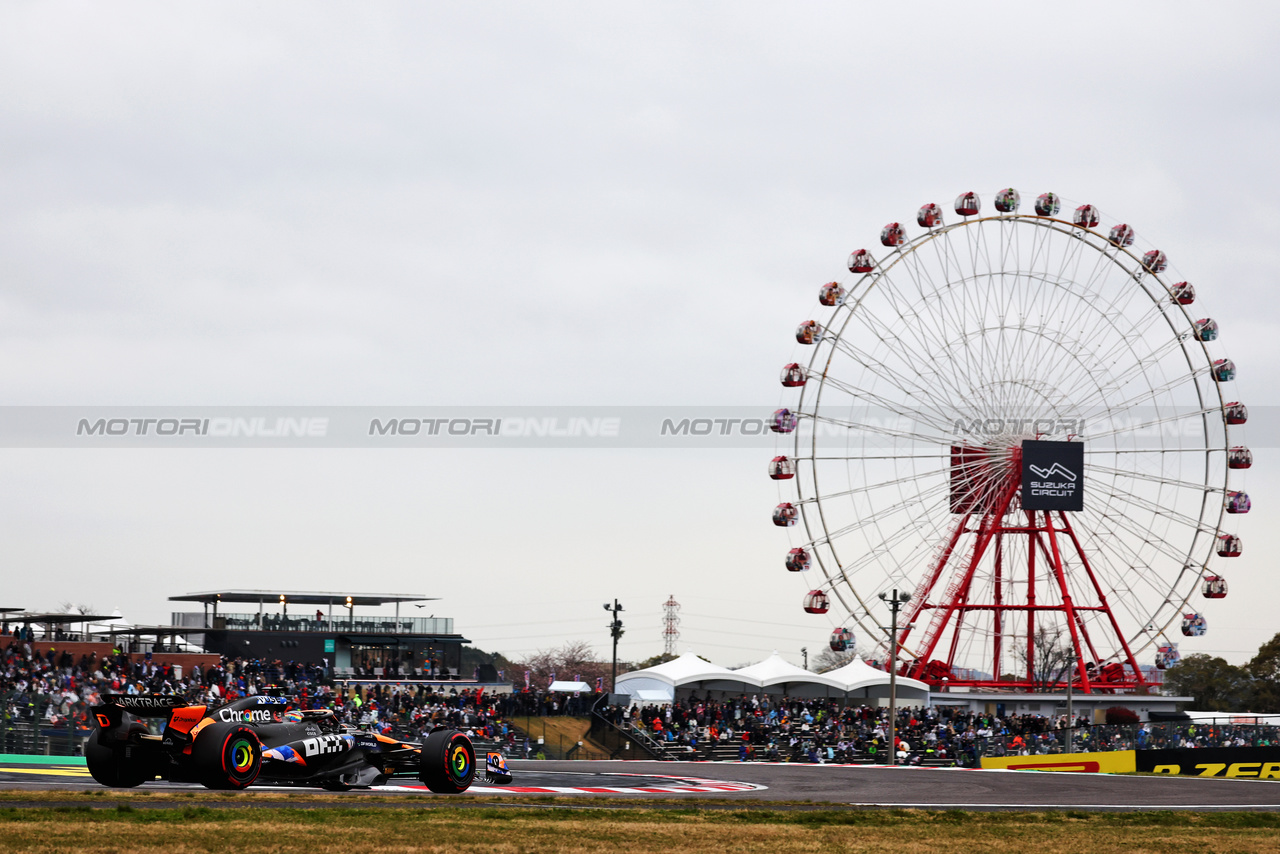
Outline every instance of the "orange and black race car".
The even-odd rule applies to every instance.
[[[342,790],[379,785],[394,777],[416,777],[435,793],[465,792],[476,776],[475,752],[469,737],[457,730],[441,727],[432,730],[421,743],[407,742],[342,725],[330,710],[295,710],[286,697],[250,696],[220,706],[190,705],[182,697],[157,695],[108,695],[92,710],[96,727],[85,748],[88,768],[94,779],[106,786],[131,787],[156,779],[199,783],[214,789],[242,789],[256,782]],[[511,775],[501,754],[491,753],[486,757],[485,780],[494,783],[510,783]]]

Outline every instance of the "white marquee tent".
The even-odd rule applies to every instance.
[[[568,693],[572,692],[581,693],[592,693],[594,690],[590,684],[582,681],[572,681],[556,680],[551,683],[548,690],[551,692],[557,692]]]
[[[615,692],[630,695],[636,703],[668,703],[691,694],[712,695],[766,694],[855,700],[888,698],[890,675],[857,659],[839,669],[822,674],[810,672],[785,661],[776,652],[761,662],[735,670],[714,665],[689,652],[673,660],[650,668],[619,675]],[[897,695],[902,701],[923,703],[928,701],[929,689],[926,683],[900,676],[897,680]]]

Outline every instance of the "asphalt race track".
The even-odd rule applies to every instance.
[[[511,786],[488,786],[479,780],[467,794],[481,798],[559,795],[639,804],[654,798],[737,800],[767,806],[772,802],[809,802],[817,805],[935,809],[1061,809],[1117,811],[1163,809],[1280,811],[1280,782],[1264,780],[1088,774],[753,763],[581,762],[511,760],[515,780]],[[0,761],[0,789],[11,791],[100,789],[81,764],[34,765]],[[337,799],[376,798],[380,795],[422,794],[425,802],[448,803],[449,796],[433,795],[410,779],[377,789],[334,794],[315,789],[292,790],[328,794]],[[153,791],[189,791],[199,786],[155,782],[140,788]]]

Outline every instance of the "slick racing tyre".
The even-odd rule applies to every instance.
[[[419,758],[419,778],[433,793],[456,794],[466,791],[473,782],[476,772],[475,753],[470,739],[458,730],[442,729],[429,734],[422,745]]]
[[[262,757],[261,743],[253,729],[243,724],[219,722],[209,725],[198,733],[192,751],[192,758],[195,770],[201,783],[210,789],[244,789],[255,781],[261,769]]]
[[[99,742],[100,733],[96,732],[87,741],[85,747],[86,764],[93,779],[104,786],[113,787],[134,787],[154,779],[155,775],[147,766],[137,760],[127,758],[124,744],[116,747],[106,745]],[[136,729],[146,733],[146,728],[138,725]]]

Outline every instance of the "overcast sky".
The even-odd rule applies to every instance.
[[[1280,311],[1278,305],[1280,13],[1274,3],[968,4],[551,3],[527,4],[7,3],[0,14],[0,402],[12,405],[738,405],[770,410],[782,399],[776,372],[794,351],[793,326],[813,314],[817,285],[842,274],[844,256],[929,200],[945,205],[961,190],[1055,191],[1129,221],[1195,283],[1241,373],[1236,389],[1261,420],[1280,399]],[[626,608],[623,659],[661,652],[660,604],[672,593],[684,605],[681,644],[727,666],[824,646],[833,621],[800,612],[805,583],[780,567],[787,536],[767,521],[777,495],[758,450],[8,450],[0,450],[0,605],[47,609],[67,600],[123,610],[131,620],[168,622],[170,594],[236,587],[421,592],[476,645],[515,656],[577,638],[608,652],[603,603],[617,596]],[[1280,504],[1280,452],[1256,446],[1244,556],[1230,564],[1231,597],[1205,606],[1210,634],[1181,646],[1244,661],[1280,628],[1273,517]]]

